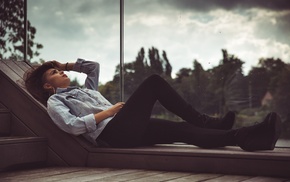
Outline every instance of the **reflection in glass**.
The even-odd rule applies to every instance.
[[[286,29],[285,24],[290,25],[286,19],[290,16],[290,12],[282,6],[276,5],[272,7],[266,7],[262,4],[232,2],[231,6],[224,4],[205,1],[197,3],[196,1],[139,1],[125,0],[125,7],[125,98],[131,95],[143,79],[154,72],[161,75],[189,102],[198,110],[210,115],[221,116],[229,110],[235,111],[237,115],[236,127],[247,126],[262,121],[268,112],[274,111],[279,113],[283,121],[283,131],[282,138],[290,139],[290,72],[287,62],[290,57],[290,39],[285,35]],[[118,75],[116,73],[114,79],[102,88],[105,94],[114,101],[118,100],[113,95],[119,90],[113,86],[119,82]],[[167,112],[157,103],[153,113],[154,117],[177,120],[172,114]],[[290,146],[287,142],[283,144]]]
[[[36,42],[35,41],[36,28],[31,25],[29,21],[27,23],[27,36],[28,40],[27,45],[27,50],[26,52],[25,46],[25,22],[24,24],[25,18],[25,6],[26,0],[11,0],[7,1],[1,1],[0,8],[1,15],[0,44],[0,59],[9,59],[22,60],[26,57],[29,61],[35,57],[39,56],[38,50],[42,48],[42,45]],[[27,56],[25,57],[26,53],[27,52]]]
[[[221,116],[230,109],[237,113],[236,127],[246,126],[262,120],[269,111],[277,111],[283,119],[283,139],[290,139],[290,90],[288,62],[290,55],[290,39],[285,34],[289,23],[286,18],[290,16],[290,11],[277,4],[267,8],[264,4],[254,4],[250,2],[238,2],[234,1],[227,4],[209,1],[177,1],[163,0],[145,1],[125,0],[124,35],[125,42],[124,56],[125,60],[124,75],[125,101],[144,79],[155,72],[163,77],[189,102],[199,111],[210,115]],[[119,23],[120,19],[119,4],[112,0],[100,1],[92,0],[82,1],[60,0],[49,1],[43,0],[34,1],[28,0],[29,19],[37,29],[38,39],[44,46],[40,56],[45,60],[51,60],[56,58],[64,62],[71,61],[78,57],[82,57],[101,62],[101,83],[100,92],[113,103],[120,101],[120,92],[119,88],[120,78],[119,51],[120,41],[119,37],[120,29]],[[154,117],[169,119],[180,121],[176,117],[169,113],[157,103],[152,113]]]

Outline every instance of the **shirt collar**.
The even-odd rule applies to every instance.
[[[71,87],[63,88],[57,88],[56,91],[57,94],[71,91],[71,90],[79,88],[76,86],[69,86]]]

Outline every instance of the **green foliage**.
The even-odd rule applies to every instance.
[[[274,98],[272,107],[274,108],[272,109],[278,112],[279,112],[282,117],[282,118],[286,120],[290,113],[290,71],[286,69],[285,69],[282,71],[273,78],[276,82],[275,83],[276,87],[274,88],[273,95]],[[273,84],[273,82],[270,83]]]
[[[226,50],[222,50],[223,54],[223,58],[218,66],[206,71],[203,68],[201,64],[196,60],[193,63],[193,69],[186,68],[182,68],[177,74],[175,88],[181,95],[184,98],[189,102],[197,109],[201,112],[203,112],[214,115],[221,115],[230,110],[238,110],[242,108],[241,103],[243,102],[247,102],[244,97],[244,83],[245,78],[241,71],[241,69],[243,62],[234,56],[228,54]]]
[[[128,63],[127,62],[124,66],[125,94],[126,92],[125,98],[128,98],[143,80],[153,73],[158,74],[162,76],[166,79],[171,79],[171,76],[172,68],[164,50],[161,58],[159,55],[159,50],[153,47],[148,51],[148,60],[145,54],[144,48],[141,48],[137,55],[135,61]],[[115,75],[113,80],[111,84],[115,85],[114,86],[114,87],[119,87],[119,71],[120,69],[119,64],[116,68]],[[113,90],[117,90],[117,88],[116,89]]]
[[[24,0],[2,0],[0,3],[0,18],[1,22],[0,33],[0,59],[23,59],[24,51],[24,38],[25,34],[24,27]],[[34,57],[39,55],[38,49],[44,48],[41,44],[34,42],[36,32],[36,28],[31,25],[29,21],[27,23],[28,32],[27,39],[28,46],[27,47],[27,59],[30,60]]]
[[[102,92],[102,96],[103,94],[107,99],[113,103],[116,103],[120,101],[119,90],[119,84],[113,81],[109,81],[111,82],[108,82],[104,85],[100,85],[99,90],[101,94]]]
[[[220,61],[220,64],[208,70],[204,70],[201,64],[196,60],[193,61],[193,68],[181,68],[176,74],[175,78],[171,77],[172,68],[164,50],[160,58],[158,49],[153,47],[148,50],[148,56],[145,55],[145,50],[141,48],[134,61],[125,64],[124,73],[125,71],[125,97],[126,99],[133,93],[143,80],[153,73],[157,73],[167,80],[180,95],[188,102],[199,111],[211,115],[222,115],[229,110],[237,112],[237,116],[236,127],[240,127],[255,124],[253,123],[262,121],[267,113],[271,111],[276,111],[281,115],[283,120],[290,120],[290,70],[286,68],[287,66],[282,60],[270,58],[260,59],[259,64],[251,69],[248,75],[243,74],[242,69],[243,61],[233,55],[228,54],[227,50],[222,50],[223,57]],[[113,80],[100,87],[100,92],[107,98],[114,103],[119,101],[119,64],[116,68],[115,76]],[[158,102],[152,113],[155,117],[178,120],[178,118],[165,110]],[[273,97],[269,105],[262,105],[261,102],[268,91]]]

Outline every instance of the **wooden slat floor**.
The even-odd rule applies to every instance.
[[[150,182],[157,182],[161,181],[174,182],[186,182],[188,181],[193,182],[197,181],[216,182],[241,182],[239,181],[248,182],[290,182],[290,178],[280,178],[261,176],[247,176],[231,175],[215,174],[197,173],[177,172],[155,171],[148,170],[126,169],[97,168],[78,167],[51,167],[47,168],[43,168],[23,170],[0,172],[0,182],[19,182],[23,181],[32,182],[42,182],[55,181],[62,182],[66,181],[71,182],[103,181],[108,181],[112,182],[119,181]]]

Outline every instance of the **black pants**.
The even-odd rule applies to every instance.
[[[182,142],[206,148],[222,147],[229,145],[235,145],[235,141],[234,136],[236,131],[232,130],[226,131],[201,128],[201,124],[197,119],[197,111],[192,108],[184,99],[180,97],[174,89],[163,79],[157,75],[152,75],[145,80],[132,95],[128,100],[124,106],[108,124],[99,137],[99,138],[113,147],[132,147],[159,144],[166,144],[176,142]],[[168,110],[173,113],[182,118],[186,122],[177,122],[150,118],[153,107],[157,100]]]

